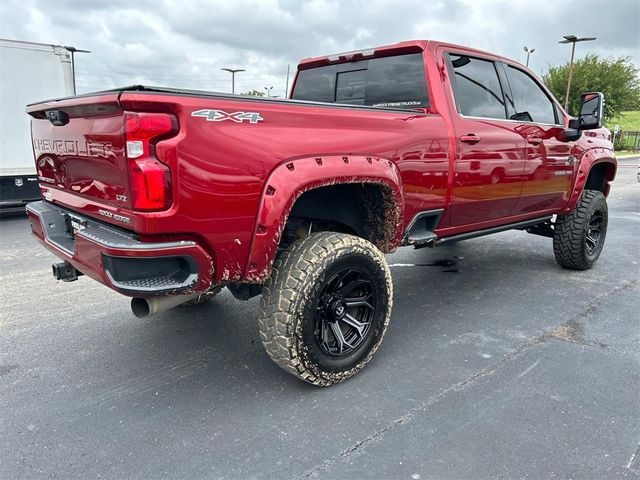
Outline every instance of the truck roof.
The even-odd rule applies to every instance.
[[[334,63],[339,63],[362,59],[401,54],[420,52],[429,49],[434,49],[440,46],[450,47],[458,49],[463,49],[467,51],[502,60],[507,60],[513,62],[513,60],[493,53],[476,49],[469,47],[436,40],[411,40],[398,43],[363,49],[315,57],[309,57],[301,60],[298,65],[298,70],[306,69]]]

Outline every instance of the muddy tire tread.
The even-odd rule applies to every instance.
[[[264,284],[260,305],[259,328],[260,338],[269,357],[282,369],[313,385],[328,386],[343,381],[359,372],[371,359],[381,342],[388,325],[392,303],[392,278],[383,255],[371,242],[356,236],[332,232],[320,232],[295,242],[279,255],[274,263],[271,276]],[[369,255],[384,271],[389,295],[389,304],[379,341],[374,345],[369,353],[354,367],[347,371],[336,373],[320,371],[316,366],[307,364],[300,350],[304,347],[301,328],[297,319],[301,302],[310,286],[307,280],[317,274],[342,253],[355,251]]]
[[[602,192],[595,190],[585,190],[581,196],[576,207],[571,213],[564,215],[558,215],[554,227],[553,247],[556,260],[558,264],[565,268],[577,270],[585,270],[591,268],[595,260],[588,259],[585,253],[584,240],[585,231],[590,218],[591,206],[596,203],[604,202],[604,214],[607,215],[607,211],[606,200]]]

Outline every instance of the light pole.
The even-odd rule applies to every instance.
[[[265,89],[267,93],[267,97],[270,98],[271,98],[271,91],[273,88],[273,86],[267,87],[265,85],[264,89]]]
[[[232,94],[236,93],[235,92],[235,74],[239,72],[243,72],[247,70],[243,69],[237,69],[223,68],[220,70],[226,71],[231,73],[232,77]]]
[[[76,48],[71,46],[65,46],[64,48],[71,53],[72,76],[73,78],[73,92],[75,96],[76,94],[76,87],[75,66],[75,59],[74,55],[76,52],[83,53],[91,53],[91,51],[79,49]]]
[[[531,48],[530,50],[527,46],[524,46],[524,50],[527,54],[526,65],[527,69],[529,64],[529,56],[535,52],[535,48]]]
[[[596,37],[577,37],[574,35],[566,35],[568,36],[563,36],[564,40],[558,42],[565,44],[572,43],[572,48],[569,68],[566,92],[564,107],[565,111],[567,110],[568,106],[569,97],[572,74],[573,63],[575,50],[575,46],[577,42],[586,41],[591,41],[596,40]]]

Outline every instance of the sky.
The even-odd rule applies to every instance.
[[[492,52],[526,63],[525,46],[536,49],[530,59],[530,68],[539,75],[553,65],[565,63],[570,56],[570,46],[557,43],[563,35],[596,36],[597,41],[578,43],[576,58],[592,53],[604,56],[628,56],[640,68],[640,0],[422,0],[150,0],[0,0],[0,38],[71,46],[92,51],[88,54],[75,54],[78,94],[132,84],[140,84],[230,92],[231,76],[220,68],[241,68],[247,71],[236,74],[236,93],[257,90],[281,97],[285,96],[287,66],[291,65],[291,79],[298,61],[303,58],[366,48],[413,39],[436,39]]]

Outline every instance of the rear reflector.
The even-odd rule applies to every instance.
[[[169,168],[155,159],[144,158],[131,161],[130,166],[131,184],[133,196],[133,208],[139,210],[156,210],[168,208],[171,204],[170,173]]]
[[[168,134],[177,130],[175,118],[169,114],[126,112],[125,117],[126,141],[127,158],[128,158],[134,209],[147,211],[165,209],[170,207],[172,199],[171,190],[171,173],[169,167],[155,158],[155,152],[153,140],[159,141],[159,137],[167,138]]]

